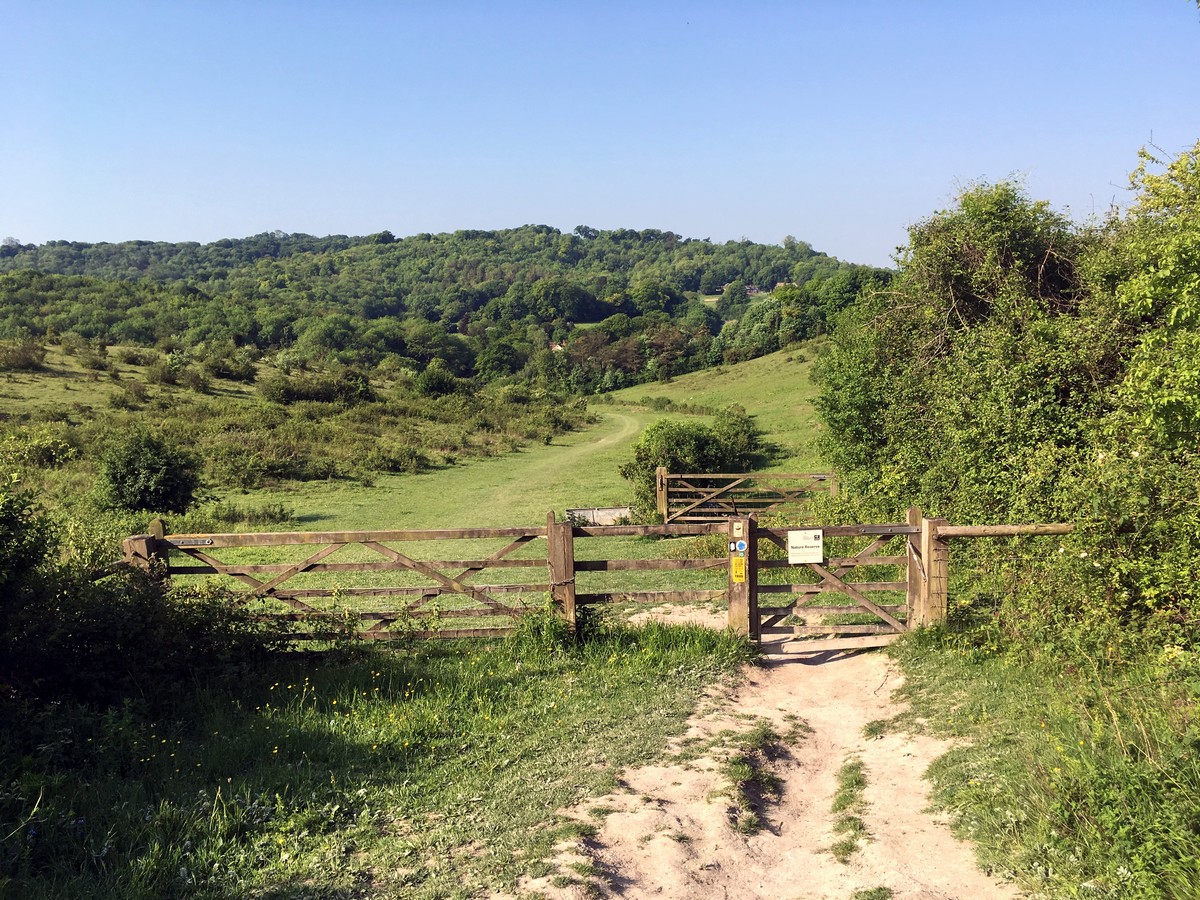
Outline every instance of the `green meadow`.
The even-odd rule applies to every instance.
[[[660,418],[705,414],[680,411],[692,409],[711,411],[738,403],[744,405],[777,454],[768,469],[774,471],[820,471],[822,467],[815,442],[820,427],[811,404],[817,392],[810,379],[812,349],[780,352],[733,366],[691,373],[668,382],[643,385],[592,398],[588,408],[599,420],[578,430],[555,436],[549,444],[529,444],[510,454],[461,461],[430,472],[380,477],[371,487],[337,482],[303,483],[286,489],[226,493],[226,499],[253,505],[282,503],[294,511],[294,520],[311,530],[343,529],[440,528],[542,524],[551,510],[561,520],[566,508],[627,505],[631,488],[616,472],[644,428]]]

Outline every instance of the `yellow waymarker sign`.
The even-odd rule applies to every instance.
[[[735,557],[731,559],[731,573],[732,581],[736,583],[744,583],[746,580],[746,559],[743,557]]]

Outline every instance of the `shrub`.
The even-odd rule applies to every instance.
[[[65,439],[45,431],[26,431],[0,439],[0,463],[5,467],[50,469],[58,467],[77,456],[77,449]]]
[[[43,368],[46,354],[45,347],[31,340],[24,340],[19,342],[9,341],[0,342],[0,370],[15,370],[36,371]]]
[[[414,389],[423,396],[435,397],[454,393],[459,388],[459,381],[440,358],[434,358],[423,371],[416,376],[413,383]]]
[[[7,618],[7,606],[26,577],[48,556],[52,543],[52,530],[48,521],[35,513],[31,497],[18,489],[15,475],[4,488],[0,488],[0,595]]]
[[[148,366],[160,361],[160,354],[152,349],[129,347],[122,347],[114,349],[114,353],[118,361],[127,365]]]
[[[299,402],[338,402],[348,404],[370,402],[375,398],[368,375],[358,369],[346,367],[322,371],[302,371],[291,373],[277,373],[258,382],[259,392],[266,399],[274,403],[287,404]]]
[[[85,368],[97,372],[103,372],[111,370],[112,364],[107,356],[106,351],[103,347],[89,347],[79,353],[79,362]]]
[[[169,591],[140,569],[117,567],[104,574],[93,571],[94,554],[60,547],[55,526],[35,510],[29,497],[10,488],[0,491],[0,683],[6,686],[0,701],[57,702],[72,700],[112,705],[134,695],[153,702],[166,702],[174,691],[200,677],[237,675],[275,645],[249,613],[225,592],[191,587]]]
[[[736,407],[719,412],[712,426],[681,420],[661,419],[648,427],[633,448],[633,458],[620,466],[619,473],[633,484],[635,510],[643,516],[655,510],[655,476],[657,467],[666,467],[669,471],[693,473],[743,471],[752,467],[761,448],[760,433],[743,408]]]
[[[165,360],[159,360],[149,364],[146,374],[147,380],[153,383],[175,385],[178,381],[178,371]]]
[[[247,383],[253,383],[257,375],[253,354],[246,348],[240,348],[235,351],[210,355],[202,363],[205,372],[211,376]]]
[[[212,388],[210,376],[204,371],[190,366],[185,366],[179,373],[178,378],[181,385],[195,392],[205,394],[210,393]]]
[[[102,506],[114,509],[183,512],[192,503],[199,484],[199,462],[190,453],[147,430],[136,428],[113,439],[104,450],[99,462],[99,472],[96,485],[96,497]]]

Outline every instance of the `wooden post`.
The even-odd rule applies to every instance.
[[[668,512],[667,479],[668,473],[667,468],[659,466],[656,470],[656,489],[657,511],[665,525],[667,521]]]
[[[925,585],[922,595],[921,607],[913,623],[919,627],[930,626],[944,622],[947,617],[949,548],[948,539],[938,534],[938,529],[948,524],[946,519],[929,519],[921,517],[921,556],[925,570]]]
[[[727,591],[728,603],[728,624],[731,629],[754,640],[758,640],[760,636],[760,618],[758,612],[757,587],[757,538],[755,533],[756,521],[747,515],[729,519],[729,539],[731,546],[736,548],[744,542],[745,550],[734,549],[730,551],[730,560]]]
[[[907,563],[907,579],[906,602],[908,608],[907,621],[908,626],[914,626],[917,618],[923,616],[924,601],[927,577],[921,550],[921,532],[907,535],[906,547]],[[922,523],[922,513],[919,507],[913,506],[908,509],[907,522],[910,526],[920,527]]]
[[[554,511],[549,511],[547,521],[548,563],[552,600],[559,608],[570,629],[574,632],[577,622],[574,554],[573,547],[573,526],[570,522],[556,523]]]
[[[123,557],[126,564],[151,571],[151,560],[154,554],[152,546],[155,539],[151,534],[129,536],[123,540],[122,545]]]
[[[166,579],[170,577],[169,560],[169,552],[161,543],[165,535],[165,526],[161,519],[155,518],[150,524],[150,534],[130,536],[122,542],[124,560],[127,564],[141,568],[157,578]]]

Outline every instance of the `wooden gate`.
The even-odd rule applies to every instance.
[[[520,617],[551,602],[573,627],[579,606],[618,602],[657,604],[724,600],[728,557],[676,559],[653,555],[656,547],[635,540],[649,536],[678,537],[725,533],[725,524],[587,526],[557,521],[551,512],[545,526],[370,531],[168,534],[157,520],[149,533],[124,540],[124,560],[167,580],[213,581],[231,589],[231,602],[249,607],[262,621],[279,624],[282,637],[298,641],[349,638],[377,641],[429,638],[489,637],[510,633]],[[674,572],[682,584],[664,590],[661,581],[644,584],[645,577]],[[612,538],[628,538],[640,553],[634,558],[621,558],[635,547],[613,546]],[[580,542],[596,538],[597,549],[576,553]]]
[[[1064,535],[1074,530],[1071,524],[986,525],[950,526],[945,519],[924,517],[918,507],[911,507],[904,523],[798,527],[793,529],[762,528],[748,515],[729,520],[730,580],[728,593],[731,627],[761,642],[800,652],[878,647],[891,643],[910,628],[937,624],[946,620],[948,601],[949,545],[950,538],[992,538],[1039,535]],[[819,561],[789,561],[789,533],[806,532],[805,548],[819,547]]]
[[[815,494],[836,492],[836,477],[831,473],[733,473],[671,474],[663,466],[656,470],[657,510],[664,524],[675,522],[712,522],[726,519],[732,516],[757,514],[782,508],[802,505]]]
[[[948,552],[937,530],[945,521],[925,519],[915,507],[904,523],[864,524],[788,529],[759,527],[754,519],[746,516],[730,519],[730,624],[764,644],[777,644],[779,649],[807,651],[878,647],[891,643],[911,627],[939,621],[945,617]],[[820,561],[790,562],[788,555],[789,533],[803,533],[810,543],[821,548]]]

